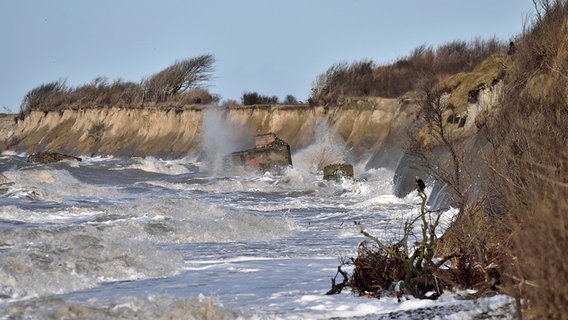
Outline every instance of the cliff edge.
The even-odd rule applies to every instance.
[[[401,130],[415,114],[418,106],[396,99],[370,98],[351,99],[344,100],[332,108],[301,105],[262,105],[222,108],[211,106],[167,110],[155,108],[134,109],[110,107],[58,111],[54,112],[32,111],[22,119],[16,119],[14,115],[7,115],[2,119],[0,131],[3,149],[29,153],[46,151],[80,155],[95,155],[156,156],[174,158],[196,155],[202,152],[204,116],[212,110],[216,110],[216,117],[221,117],[220,121],[233,124],[252,135],[269,132],[273,132],[290,144],[293,150],[305,147],[310,144],[318,121],[325,120],[343,139],[353,151],[356,158],[360,158],[382,147],[390,133]]]

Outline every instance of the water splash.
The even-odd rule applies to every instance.
[[[339,134],[323,119],[317,119],[315,121],[311,144],[307,147],[299,151],[295,156],[294,165],[301,167],[309,172],[317,172],[322,170],[327,165],[337,163],[343,163],[350,162],[351,155],[348,146]]]
[[[230,122],[223,113],[222,108],[211,108],[206,111],[202,121],[202,143],[204,155],[207,160],[207,167],[212,174],[217,175],[223,173],[226,169],[225,160],[226,156],[233,152],[243,150],[254,146],[254,137],[248,128]]]

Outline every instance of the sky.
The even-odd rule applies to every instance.
[[[336,63],[371,60],[378,64],[386,64],[407,55],[419,45],[437,46],[455,40],[489,39],[495,37],[507,42],[519,34],[534,11],[532,0],[225,0],[82,0],[0,0],[0,113],[17,112],[25,93],[42,84],[62,79],[71,87],[87,84],[101,76],[110,79],[138,82],[180,60],[210,54],[215,56],[214,72],[208,88],[211,93],[218,94],[222,101],[232,99],[239,102],[243,92],[254,92],[283,99],[289,94],[301,101],[307,101],[314,79]]]

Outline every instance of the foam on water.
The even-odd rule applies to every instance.
[[[140,199],[129,205],[108,208],[108,214],[131,216],[129,223],[117,226],[124,229],[124,234],[130,234],[143,239],[150,237],[154,241],[170,243],[218,242],[263,240],[276,239],[290,234],[295,227],[295,223],[291,219],[274,217],[266,217],[249,212],[244,212],[229,210],[220,205],[203,204],[196,200],[187,198],[180,199],[162,199],[158,201],[154,199]]]
[[[4,197],[20,197],[62,203],[65,197],[74,196],[96,196],[107,197],[111,195],[116,195],[117,191],[115,188],[101,187],[83,183],[75,178],[66,170],[47,167],[37,167],[37,168],[25,170],[10,170],[3,173],[5,177],[13,183],[8,186],[8,190]]]
[[[12,205],[8,205],[0,207],[0,216],[5,220],[14,223],[26,223],[31,224],[48,223],[53,224],[57,223],[59,224],[78,223],[91,221],[104,214],[104,211],[73,207],[62,210],[49,210],[47,211],[31,210],[22,209]]]
[[[22,157],[22,158],[26,157],[26,153],[17,153],[16,151],[10,150],[3,150],[0,154],[3,158],[13,157],[15,156]]]
[[[417,215],[421,200],[414,191],[402,199],[392,196],[392,172],[382,169],[375,169],[364,172],[356,165],[356,179],[337,182],[322,181],[321,171],[312,170],[319,157],[315,156],[295,157],[295,168],[290,168],[281,176],[251,174],[221,178],[217,175],[199,171],[194,164],[150,158],[143,159],[93,158],[73,169],[66,165],[32,165],[19,163],[4,173],[11,182],[0,191],[0,313],[16,318],[157,318],[168,317],[210,319],[318,319],[341,318],[373,319],[405,316],[407,310],[423,310],[426,318],[455,314],[443,312],[457,306],[461,311],[479,308],[446,295],[435,302],[413,300],[397,303],[395,297],[384,297],[379,300],[355,296],[346,290],[341,295],[325,296],[341,257],[353,257],[363,236],[359,232],[361,226],[383,240],[398,239],[405,221]],[[444,223],[450,222],[455,210],[449,210],[442,215]],[[102,201],[74,201],[83,194]],[[21,203],[44,203],[43,207],[27,207]],[[35,192],[36,198],[31,200],[21,196]],[[116,166],[129,169],[115,171]]]
[[[138,297],[132,296],[124,297],[115,302],[107,303],[93,299],[84,303],[79,303],[58,298],[39,299],[32,299],[21,304],[16,308],[5,308],[2,313],[8,318],[29,319],[198,319],[202,320],[257,319],[253,316],[247,316],[242,312],[232,311],[223,307],[216,299],[202,296],[191,298],[178,298],[166,295],[152,295],[148,297]]]
[[[190,172],[188,168],[181,164],[177,161],[166,161],[149,156],[144,158],[132,158],[136,162],[123,169],[136,169],[148,172],[164,174],[169,175],[178,175],[185,174]]]
[[[0,281],[3,285],[1,295],[14,299],[57,293],[64,293],[90,287],[105,281],[131,280],[143,278],[168,276],[178,273],[183,267],[182,259],[178,252],[159,250],[150,243],[131,238],[126,229],[112,226],[102,227],[94,225],[78,226],[5,230],[0,235],[0,243],[3,249],[0,264]]]

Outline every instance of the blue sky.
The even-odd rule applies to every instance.
[[[533,10],[532,0],[384,0],[281,0],[277,1],[261,0],[163,0],[159,1],[141,0],[1,0],[0,5],[0,112],[17,112],[23,96],[30,90],[43,83],[65,78],[70,86],[86,84],[99,76],[136,82],[165,68],[178,60],[212,53],[216,58],[214,77],[208,90],[221,96],[222,100],[233,99],[239,101],[243,92],[252,91],[282,99],[290,93],[300,100],[308,99],[313,80],[335,63],[370,59],[380,64],[391,62],[423,44],[435,46],[454,40],[488,39],[494,37],[507,41],[519,34]]]

